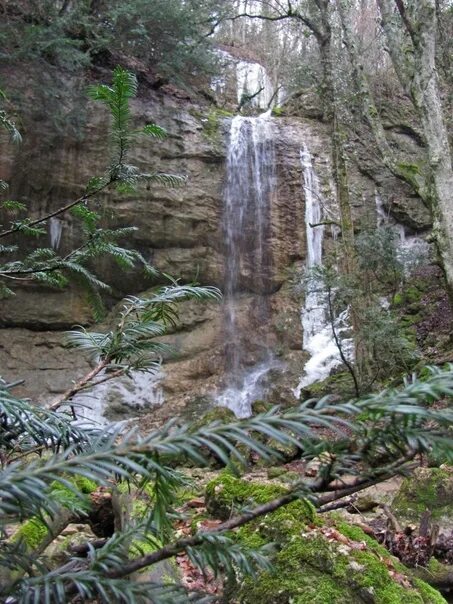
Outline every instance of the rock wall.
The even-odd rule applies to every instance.
[[[166,128],[168,136],[164,141],[140,140],[130,159],[144,171],[161,171],[187,175],[187,184],[174,190],[154,185],[141,187],[133,194],[103,193],[95,203],[110,225],[139,227],[127,244],[137,249],[156,267],[182,280],[222,286],[223,266],[223,245],[221,227],[223,181],[228,116],[225,111],[166,92],[157,93],[142,86],[139,97],[133,101],[134,124],[154,122]],[[300,149],[303,142],[309,147],[332,218],[336,211],[333,179],[330,168],[330,143],[328,127],[312,117],[274,117],[278,133],[276,144],[277,192],[273,198],[271,245],[273,291],[270,295],[271,324],[263,326],[251,325],[247,311],[253,304],[253,293],[245,288],[239,306],[239,323],[250,336],[250,363],[257,362],[253,341],[258,329],[266,329],[267,344],[284,363],[283,373],[278,379],[281,402],[294,402],[291,392],[303,370],[306,354],[301,351],[300,302],[300,271],[305,255],[304,206]],[[63,348],[63,331],[77,324],[88,325],[92,322],[90,312],[82,294],[74,289],[62,292],[45,290],[34,285],[18,290],[15,297],[1,302],[0,359],[1,374],[8,380],[26,378],[20,393],[42,401],[65,389],[71,381],[85,372],[89,365],[81,356]],[[79,195],[89,178],[102,172],[110,157],[107,133],[107,115],[91,103],[86,106],[87,122],[84,143],[65,137],[43,148],[45,121],[37,125],[37,130],[26,132],[24,145],[19,150],[5,145],[0,177],[11,181],[11,197],[27,202],[34,216],[53,209]],[[181,324],[178,330],[164,338],[174,346],[174,354],[166,361],[163,388],[167,403],[156,415],[189,414],[221,386],[223,369],[222,307],[218,304],[197,304],[190,302],[181,307]],[[379,176],[359,158],[353,173],[352,186],[358,200],[356,211],[357,218],[375,215],[374,196]],[[122,272],[106,261],[100,268],[102,277],[113,286],[112,306],[126,294],[145,292],[153,284],[136,271]],[[77,245],[80,234],[71,216],[62,219],[62,232],[59,252],[63,253]],[[386,174],[381,180],[384,193],[391,184]],[[39,244],[47,245],[44,237]]]

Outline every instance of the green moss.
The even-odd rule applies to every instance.
[[[337,395],[341,398],[346,398],[353,394],[354,390],[354,384],[351,376],[349,372],[338,372],[321,381],[316,382],[307,387],[302,390],[301,397],[305,400],[309,398],[321,398],[330,395]]]
[[[405,289],[404,293],[404,297],[406,302],[412,304],[410,303],[419,302],[421,299],[421,293],[417,287],[411,286]]]
[[[300,481],[301,477],[300,473],[289,471],[282,476],[281,480],[286,483],[293,484]]]
[[[206,505],[209,512],[217,518],[226,519],[230,516],[233,511],[242,507],[246,504],[258,504],[265,503],[287,492],[287,489],[280,485],[252,482],[238,478],[223,470],[215,479],[208,483],[205,493]]]
[[[26,545],[28,549],[32,550],[36,549],[46,536],[48,532],[48,529],[43,521],[37,518],[32,518],[23,524],[14,535],[13,540],[16,541],[23,541]]]
[[[65,478],[73,486],[75,490],[55,480],[50,486],[50,491],[49,496],[63,507],[76,512],[87,512],[90,507],[90,501],[88,495],[95,491],[98,485],[93,481],[82,476],[76,475]]]
[[[279,106],[275,106],[272,110],[272,115],[275,117],[279,117],[283,115],[284,115],[285,111],[283,107]]]
[[[444,516],[453,514],[453,469],[433,468],[419,468],[412,477],[405,479],[393,503],[394,510],[398,516],[407,520],[419,521],[421,516],[427,509],[431,511],[433,520],[438,520]]]
[[[380,604],[440,604],[445,602],[439,593],[418,581],[410,588],[408,577],[403,585],[389,572],[388,561],[392,564],[395,572],[407,577],[407,570],[383,547],[357,527],[338,521],[334,527],[351,540],[352,544],[345,544],[333,539],[328,539],[320,530],[307,528],[299,507],[302,502],[298,501],[269,515],[263,520],[245,526],[238,531],[237,538],[250,547],[259,547],[272,540],[279,544],[280,549],[272,561],[272,570],[261,573],[258,580],[246,579],[240,591],[240,602],[246,604],[275,604],[348,603],[352,602]],[[361,549],[359,543],[365,543],[368,549]]]
[[[402,306],[404,302],[404,298],[402,293],[400,292],[399,292],[394,295],[392,302],[394,307],[401,306]]]
[[[76,476],[74,480],[75,485],[79,488],[82,493],[89,494],[95,491],[99,487],[94,481],[82,476]]]
[[[262,573],[257,581],[250,579],[246,579],[242,588],[240,602],[246,604],[254,604],[258,602],[265,604],[278,604],[314,602],[320,604],[331,602],[345,603],[351,601],[351,594],[322,568],[317,568],[317,562],[325,557],[329,548],[327,541],[321,538],[309,539],[300,538],[295,531],[291,541],[288,533],[288,541],[277,554],[273,562],[273,570]],[[271,520],[275,523],[274,513]],[[293,516],[292,520],[297,521]]]
[[[269,410],[273,408],[273,405],[262,400],[257,400],[252,403],[252,413],[254,416],[260,414],[268,412]]]
[[[219,137],[220,133],[220,128],[221,122],[226,118],[234,116],[231,112],[222,109],[216,108],[212,108],[204,119],[204,128],[203,133],[205,137],[211,140],[217,141]]]
[[[416,164],[407,162],[398,162],[397,166],[400,173],[406,180],[414,184],[414,186],[417,186],[418,179],[417,177],[421,174],[420,166]]]
[[[368,535],[359,527],[355,525],[351,525],[343,521],[337,521],[335,524],[337,530],[350,539],[357,542],[364,542],[371,551],[376,554],[383,557],[388,557],[389,553],[387,549],[376,541],[374,538]]]
[[[267,469],[267,475],[269,479],[274,479],[282,476],[288,472],[288,471],[285,467],[277,466],[276,467],[272,467]]]
[[[236,417],[232,411],[226,407],[217,406],[212,408],[202,415],[202,417],[192,424],[192,431],[196,431],[203,427],[216,422],[224,424],[235,421]]]
[[[423,604],[446,604],[446,601],[442,595],[436,590],[424,581],[420,579],[414,579],[414,585],[418,590],[423,600]]]
[[[401,584],[394,579],[382,558],[371,552],[352,548],[348,551],[342,551],[342,546],[335,542],[331,543],[321,535],[312,536],[295,534],[282,548],[273,561],[273,570],[261,574],[258,581],[246,580],[239,600],[247,604],[258,602],[262,604],[287,603],[291,602],[300,604],[332,602],[371,602],[377,604],[438,604],[445,602],[439,593],[423,584],[421,591],[418,581],[414,588]],[[387,551],[386,559],[390,557]]]
[[[153,538],[152,539],[134,540],[130,544],[129,549],[129,553],[131,558],[136,558],[158,550],[164,546],[161,541]]]

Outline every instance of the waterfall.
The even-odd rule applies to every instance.
[[[341,363],[339,352],[334,340],[331,326],[327,319],[325,305],[322,293],[318,291],[316,280],[312,278],[301,314],[301,318],[303,330],[303,349],[309,353],[310,357],[304,368],[304,373],[294,393],[298,399],[302,389],[310,384],[328,377],[332,370]],[[324,225],[312,226],[322,222],[324,200],[321,193],[318,177],[314,169],[311,155],[305,143],[300,155],[303,176],[303,186],[305,201],[305,212],[307,256],[306,266],[307,272],[322,264],[322,249],[324,233]],[[344,331],[347,324],[347,311],[343,311],[336,321],[337,334]]]
[[[60,244],[62,232],[63,225],[62,221],[52,216],[49,220],[49,235],[51,247],[55,250],[58,250]]]
[[[238,103],[240,106],[244,100],[249,99],[248,105],[256,109],[266,110],[275,102],[280,103],[284,97],[284,93],[282,87],[275,87],[271,80],[265,67],[259,63],[239,58],[222,49],[215,49],[215,53],[219,59],[223,66],[221,72],[217,75],[211,78],[210,86],[214,93],[221,98],[230,93],[232,98],[234,92]]]
[[[274,88],[265,68],[261,64],[245,61],[239,61],[236,66],[237,92],[237,99],[240,104],[244,96],[251,98],[251,102],[252,106],[263,109],[267,109],[270,105],[274,96]]]
[[[227,387],[217,398],[218,404],[230,407],[240,418],[251,414],[251,403],[262,395],[262,378],[275,363],[267,352],[263,361],[248,369],[248,351],[244,341],[256,343],[257,333],[252,324],[261,325],[266,321],[267,306],[265,296],[269,288],[270,268],[270,204],[275,185],[275,160],[273,120],[267,114],[254,118],[236,117],[232,118],[227,159],[223,222],[225,267],[224,282],[224,323]],[[240,294],[245,291],[254,291],[253,309],[248,309],[252,316],[248,318],[247,333],[241,333],[237,311],[240,300]]]

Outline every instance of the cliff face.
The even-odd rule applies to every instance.
[[[130,160],[144,171],[162,171],[187,175],[187,184],[175,189],[166,189],[158,186],[140,187],[134,195],[103,194],[95,201],[110,223],[119,226],[137,226],[137,231],[127,244],[139,250],[156,267],[182,280],[222,287],[224,268],[222,221],[228,117],[225,111],[172,94],[157,93],[142,86],[141,93],[133,103],[134,120],[138,126],[152,121],[166,128],[168,136],[164,141],[142,140]],[[271,205],[270,262],[269,325],[254,324],[251,311],[256,303],[254,289],[245,278],[237,304],[238,325],[247,344],[250,365],[260,360],[260,347],[256,345],[260,337],[285,364],[280,380],[284,398],[296,384],[307,355],[301,351],[300,297],[297,293],[298,273],[305,258],[305,225],[300,150],[303,143],[309,146],[330,214],[335,218],[334,185],[330,165],[330,144],[328,127],[310,116],[305,118],[292,116],[275,118],[277,187]],[[0,341],[0,366],[5,379],[25,378],[22,394],[44,400],[63,390],[90,366],[81,356],[63,348],[63,330],[78,324],[91,324],[90,312],[81,293],[73,289],[63,292],[47,290],[34,286],[18,290],[15,297],[2,302]],[[108,163],[107,115],[90,104],[86,106],[87,124],[83,143],[64,137],[43,145],[46,121],[38,122],[34,131],[26,132],[24,145],[18,149],[5,146],[0,177],[11,181],[11,196],[27,203],[36,216],[80,195],[89,178],[100,173]],[[160,385],[167,403],[158,413],[169,415],[184,411],[190,414],[200,398],[213,393],[221,385],[224,367],[223,310],[220,304],[197,304],[190,302],[181,307],[181,327],[164,339],[174,345],[175,353],[164,366],[165,376]],[[385,201],[406,223],[423,228],[427,226],[426,212],[392,178],[377,167],[377,163],[365,155],[361,141],[350,141],[358,150],[351,184],[357,200],[356,217],[375,221],[375,192],[378,185]],[[106,262],[101,268],[102,277],[113,286],[112,306],[127,294],[145,292],[153,285],[138,272],[123,273]],[[63,253],[77,245],[79,234],[70,216],[65,216],[59,224],[53,225],[60,235],[59,251]],[[123,404],[121,394],[110,398],[112,417],[131,412]],[[405,144],[415,146],[412,138],[401,133]],[[57,241],[55,230],[43,244]],[[297,109],[298,116],[304,114],[303,105]]]

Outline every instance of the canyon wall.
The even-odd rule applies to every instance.
[[[139,250],[155,267],[183,281],[222,286],[225,261],[222,221],[227,136],[231,114],[211,103],[196,101],[174,89],[155,91],[141,84],[139,97],[131,103],[136,126],[155,121],[169,132],[164,141],[140,139],[130,159],[144,171],[160,171],[186,175],[187,183],[173,190],[154,185],[140,187],[133,194],[103,193],[94,203],[110,225],[138,227],[127,244]],[[270,257],[269,324],[262,326],[251,324],[249,311],[258,292],[244,278],[238,301],[238,323],[250,344],[248,364],[259,362],[254,342],[260,330],[266,330],[266,341],[283,365],[271,379],[279,386],[273,389],[273,402],[295,402],[291,390],[296,387],[307,357],[302,350],[300,272],[305,259],[305,213],[300,152],[303,143],[309,148],[327,205],[325,216],[336,220],[335,186],[330,165],[329,127],[314,114],[307,99],[300,98],[287,108],[285,115],[273,117],[275,135],[276,188],[271,207]],[[91,312],[82,293],[73,288],[60,292],[32,285],[17,289],[15,297],[1,301],[0,358],[1,373],[6,380],[25,379],[20,393],[42,402],[63,391],[71,381],[87,371],[90,362],[64,346],[64,331],[76,325],[92,325]],[[11,197],[27,203],[33,216],[54,209],[80,195],[89,179],[101,173],[110,160],[107,114],[90,102],[87,106],[83,140],[55,136],[46,144],[46,117],[26,133],[21,148],[2,145],[1,177],[11,182]],[[187,302],[182,305],[180,327],[163,339],[173,345],[173,352],[165,362],[163,379],[158,383],[166,403],[152,414],[165,418],[179,413],[189,417],[209,404],[209,399],[223,387],[225,349],[221,304]],[[362,138],[350,142],[354,163],[350,186],[356,202],[354,209],[357,224],[376,223],[376,192],[377,188],[386,208],[412,229],[423,230],[429,227],[429,215],[417,199],[381,167],[376,157],[371,157]],[[108,261],[99,266],[102,277],[113,287],[108,303],[113,310],[100,328],[108,326],[123,295],[149,292],[154,285],[138,271],[123,272]],[[66,215],[57,226],[60,254],[77,245],[80,234],[72,218]],[[411,155],[423,153],[415,135],[389,121],[396,142]],[[130,401],[114,391],[109,395],[107,415],[113,418],[129,416],[134,390],[132,386]],[[56,244],[55,234],[49,231],[48,238],[40,238],[40,245]],[[325,245],[330,246],[328,230]]]

